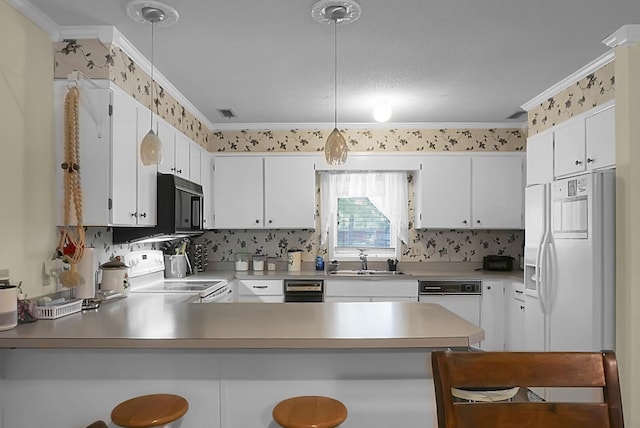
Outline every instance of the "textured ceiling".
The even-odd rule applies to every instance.
[[[503,122],[523,104],[607,51],[601,41],[623,25],[640,23],[640,0],[488,0],[403,0],[397,1],[361,0],[362,16],[356,23],[338,27],[338,111],[340,124],[373,122],[371,114],[374,103],[385,99],[393,109],[392,123],[455,122]],[[314,0],[241,0],[225,1],[199,0],[167,0],[180,13],[179,21],[171,27],[156,28],[155,65],[213,124],[321,123],[333,121],[333,27],[314,22],[310,16]],[[127,0],[29,0],[59,25],[113,25],[146,56],[150,58],[150,26],[134,22],[126,14]],[[231,108],[238,118],[228,120],[219,115],[217,108]],[[514,125],[525,120],[523,115]]]

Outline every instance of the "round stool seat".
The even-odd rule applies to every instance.
[[[153,394],[133,398],[125,401],[117,405],[111,412],[111,419],[117,426],[128,428],[145,428],[160,427],[179,420],[188,411],[188,403],[186,399],[178,395],[166,394]]]
[[[275,406],[272,413],[275,421],[283,428],[334,428],[340,425],[347,417],[347,409],[343,403],[332,398],[320,396],[297,396],[282,401]]]

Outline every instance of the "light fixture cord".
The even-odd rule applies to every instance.
[[[154,21],[151,21],[151,101],[150,106],[151,114],[150,125],[150,129],[153,130],[153,122],[154,88],[154,31]]]
[[[334,18],[334,128],[337,129],[337,81],[338,66],[337,43],[337,26],[338,22],[337,18]]]

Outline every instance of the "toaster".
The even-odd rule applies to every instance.
[[[483,270],[492,271],[513,271],[513,257],[507,256],[492,255],[488,255],[483,258]]]

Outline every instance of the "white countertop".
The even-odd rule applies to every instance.
[[[223,348],[236,349],[259,348],[335,348],[340,349],[465,347],[476,344],[484,339],[484,331],[438,305],[422,303],[389,302],[359,303],[247,303],[201,304],[173,303],[162,295],[134,294],[124,299],[102,305],[99,309],[73,314],[54,320],[42,320],[29,324],[21,324],[11,330],[0,332],[0,348],[153,348],[198,349]]]

